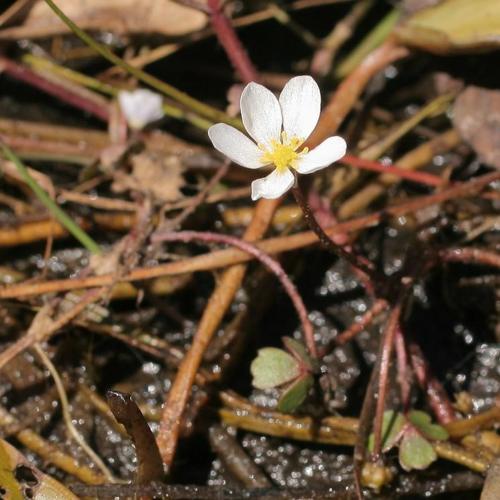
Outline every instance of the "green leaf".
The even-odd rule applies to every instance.
[[[394,31],[401,42],[413,46],[439,54],[444,54],[475,51],[483,51],[500,47],[500,2],[496,0],[445,0],[434,6],[418,11]]]
[[[413,469],[422,470],[428,467],[431,463],[437,459],[437,455],[432,446],[416,429],[410,427],[404,434],[399,449],[399,461],[402,467],[407,471],[409,471]]]
[[[304,345],[300,342],[290,337],[282,337],[282,341],[286,349],[300,362],[310,371],[314,370],[316,362],[310,356],[307,350]]]
[[[428,439],[433,440],[447,440],[449,436],[445,428],[437,424],[432,423],[430,415],[422,411],[414,410],[408,413],[408,418],[413,425]]]
[[[301,405],[307,396],[308,393],[313,384],[313,378],[310,374],[305,374],[292,383],[284,392],[281,396],[278,403],[278,410],[284,413],[292,413]]]
[[[252,385],[259,389],[265,389],[277,387],[293,380],[299,376],[301,372],[300,367],[300,363],[292,356],[283,350],[276,348],[269,347],[258,350],[258,356],[253,361],[250,368],[253,378]]]
[[[387,451],[396,445],[405,423],[405,419],[401,413],[389,410],[384,412],[382,427],[382,450]],[[374,436],[372,432],[369,437],[368,442],[368,447],[369,451],[373,451],[374,443]]]

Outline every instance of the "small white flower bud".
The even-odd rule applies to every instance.
[[[160,95],[147,89],[139,89],[132,91],[120,91],[118,95],[118,101],[121,109],[126,119],[129,126],[133,129],[141,129],[147,125],[162,118],[164,114],[162,105],[163,101]]]

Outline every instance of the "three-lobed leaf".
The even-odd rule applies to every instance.
[[[426,439],[414,428],[410,427],[404,434],[399,447],[399,461],[402,467],[407,471],[414,469],[421,470],[426,469],[431,463],[437,459],[436,453],[431,443]]]
[[[253,378],[252,385],[258,389],[267,389],[281,386],[299,377],[301,370],[299,361],[283,350],[272,347],[267,347],[259,350],[258,355],[253,361],[250,368]]]

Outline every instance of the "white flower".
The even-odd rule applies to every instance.
[[[164,114],[162,105],[163,101],[160,95],[147,89],[137,89],[133,91],[120,91],[118,95],[118,101],[121,109],[130,127],[134,129],[141,129],[148,124],[162,118]]]
[[[299,76],[293,78],[285,85],[278,100],[273,93],[261,85],[253,82],[246,86],[241,96],[240,104],[243,124],[253,141],[235,128],[223,123],[215,124],[208,130],[208,134],[215,148],[236,163],[246,168],[255,169],[274,164],[275,169],[267,176],[252,182],[252,199],[266,198],[271,199],[278,198],[294,185],[295,179],[292,169],[302,174],[308,174],[319,170],[342,158],[346,151],[346,142],[340,136],[330,137],[310,151],[306,148],[299,149],[315,128],[320,115],[321,97],[319,87],[311,76]]]

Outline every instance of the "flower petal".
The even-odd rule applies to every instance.
[[[251,189],[252,193],[251,194],[252,200],[258,200],[259,198],[274,199],[278,198],[294,185],[295,178],[292,172],[288,169],[287,169],[280,173],[276,168],[272,173],[262,179],[258,179],[252,182]]]
[[[213,144],[214,148],[222,153],[234,162],[244,167],[254,169],[264,166],[264,164],[261,160],[263,153],[249,138],[235,128],[224,123],[220,123],[210,127],[208,131],[209,137]]]
[[[297,159],[295,169],[302,174],[308,174],[316,171],[328,166],[332,163],[342,158],[346,152],[346,143],[344,139],[338,136],[330,137],[324,141],[315,148]]]
[[[242,93],[240,103],[243,124],[248,133],[259,145],[268,146],[271,144],[272,140],[279,141],[281,132],[282,120],[281,109],[278,101],[274,94],[263,86],[253,82],[246,86]]]
[[[289,138],[296,137],[306,140],[314,129],[319,119],[321,103],[321,95],[318,85],[312,77],[306,75],[292,78],[285,86],[282,91],[279,100],[281,107],[283,119],[283,128]]]

